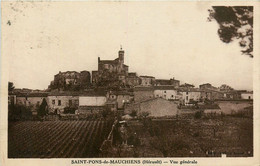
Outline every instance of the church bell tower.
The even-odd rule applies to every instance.
[[[122,48],[122,46],[121,46],[119,51],[118,54],[120,62],[122,62],[123,65],[124,63],[124,50]]]

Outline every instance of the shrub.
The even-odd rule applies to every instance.
[[[134,117],[137,116],[137,112],[138,111],[134,110],[130,113],[130,116]]]
[[[32,117],[32,110],[31,112],[32,108],[31,107],[27,107],[23,105],[11,105],[9,106],[8,107],[8,112],[9,110],[8,114],[9,120],[23,120],[21,119],[25,120],[33,118]]]
[[[75,111],[78,109],[75,107],[65,107],[64,110],[64,114],[75,114]]]
[[[199,111],[197,112],[196,112],[194,116],[196,120],[197,119],[200,119],[202,117],[202,113],[203,112]]]

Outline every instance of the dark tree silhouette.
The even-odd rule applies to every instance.
[[[47,114],[47,103],[45,98],[44,98],[38,110],[36,111],[38,111],[37,114],[39,117],[42,117]]]
[[[13,90],[15,88],[13,82],[8,82],[8,90],[9,92]]]
[[[220,38],[220,40],[226,43],[229,43],[236,39],[240,41],[239,42],[241,48],[241,52],[244,54],[249,55],[252,59],[253,57],[253,6],[213,6],[212,9],[208,9],[209,13],[208,21],[216,20],[216,21],[219,25],[218,34]]]

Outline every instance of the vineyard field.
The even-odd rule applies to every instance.
[[[94,120],[90,121],[42,121],[44,122],[36,121],[28,121],[10,122],[8,128],[8,158],[85,158],[100,157],[99,149],[105,139],[111,130],[112,122],[108,122],[103,120]]]

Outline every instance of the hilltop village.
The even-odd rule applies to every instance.
[[[44,101],[46,104],[46,110],[47,114],[91,114],[101,112],[105,110],[121,112],[123,116],[132,114],[139,115],[145,113],[151,117],[161,117],[174,116],[184,110],[201,110],[205,112],[221,113],[226,106],[240,102],[253,100],[253,93],[245,90],[236,90],[229,86],[224,84],[219,87],[215,87],[209,83],[202,84],[197,87],[188,83],[182,84],[174,78],[166,79],[159,79],[152,76],[140,76],[134,72],[129,72],[129,67],[124,62],[124,50],[121,48],[118,52],[118,57],[113,60],[103,60],[98,56],[98,69],[94,71],[72,71],[60,72],[54,76],[54,80],[50,82],[47,90],[15,89],[9,90],[9,98],[8,96],[9,105],[22,105],[30,109],[33,115],[37,115],[37,111]]]
[[[47,90],[18,89],[9,81],[8,110],[8,156],[12,158],[20,157],[55,158],[116,157],[213,157],[228,156],[253,157],[253,93],[245,90],[236,90],[226,84],[216,88],[208,82],[197,87],[188,83],[180,84],[180,81],[174,78],[166,79],[159,79],[152,76],[140,76],[136,73],[129,72],[129,67],[124,64],[124,51],[121,47],[115,60],[103,60],[98,57],[98,69],[94,71],[73,71],[59,72],[50,83]]]

